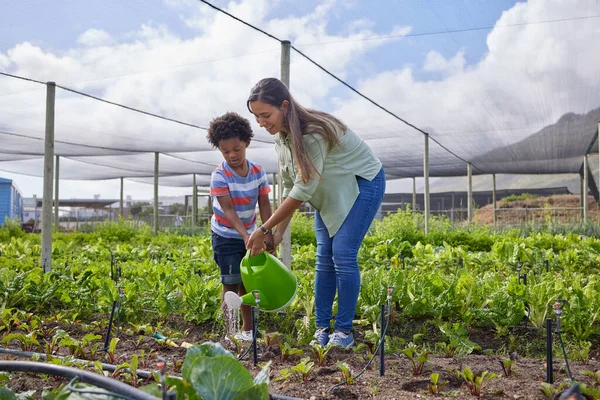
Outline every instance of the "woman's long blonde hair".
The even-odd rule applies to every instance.
[[[302,137],[306,134],[318,134],[324,137],[328,144],[329,150],[339,143],[339,135],[347,130],[347,126],[331,114],[303,107],[294,100],[286,85],[277,78],[266,78],[261,80],[252,88],[251,93],[247,101],[247,106],[251,113],[250,102],[260,101],[281,109],[283,101],[288,100],[288,109],[284,116],[284,128],[291,136],[294,159],[304,182],[306,182],[317,173],[316,169],[309,156]]]

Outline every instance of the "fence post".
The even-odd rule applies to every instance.
[[[290,85],[290,55],[291,45],[290,41],[281,41],[281,62],[280,67],[281,80],[289,89]],[[284,265],[291,269],[291,223],[284,233],[280,249],[280,256]],[[281,175],[279,172],[279,185],[280,189],[279,193],[283,193],[281,189],[282,185]],[[282,199],[280,198],[279,204],[281,204]]]
[[[428,134],[424,134],[424,166],[423,170],[424,180],[424,231],[425,235],[428,235],[429,228],[430,206],[429,181],[429,138]]]
[[[468,225],[472,223],[473,211],[473,205],[472,184],[472,164],[467,162],[468,187],[467,212]]]
[[[52,257],[52,206],[54,162],[54,150],[55,96],[56,86],[54,82],[47,82],[46,103],[45,137],[44,146],[43,194],[42,203],[42,232],[41,255],[40,265],[42,266],[44,272],[49,272],[51,269]]]
[[[493,223],[495,227],[497,223],[497,209],[496,186],[496,174],[492,174],[493,180],[493,192],[492,196],[493,198]]]

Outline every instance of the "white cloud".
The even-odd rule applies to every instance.
[[[440,72],[447,76],[454,75],[462,72],[466,64],[465,55],[463,51],[459,52],[453,57],[449,59],[444,58],[438,51],[430,51],[426,57],[423,69],[426,71]]]
[[[89,29],[79,36],[77,42],[85,46],[97,46],[107,44],[110,42],[111,38],[109,34],[103,30],[95,29],[91,28],[93,29]]]

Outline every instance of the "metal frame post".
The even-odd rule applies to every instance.
[[[124,217],[124,179],[122,176],[120,179],[120,196],[119,209],[119,213],[122,220]]]
[[[585,153],[583,163],[583,187],[582,194],[583,218],[583,222],[586,223],[588,218],[588,200],[587,196],[589,184],[588,179],[589,179],[588,174],[588,155]]]
[[[193,174],[193,179],[192,208],[193,208],[192,213],[192,225],[196,227],[198,220],[198,191],[196,178],[196,174]]]
[[[416,188],[416,177],[413,177],[413,184],[412,203],[412,210],[415,211],[416,211],[417,207],[417,203]]]
[[[425,133],[424,138],[424,166],[423,170],[424,180],[424,231],[425,235],[428,235],[429,229],[430,207],[429,179],[429,135]]]
[[[472,182],[472,164],[467,162],[468,187],[467,211],[468,219],[468,224],[472,224],[473,212],[473,203]]]
[[[281,80],[289,89],[290,85],[290,56],[291,42],[286,40],[281,42],[281,57],[280,72]],[[291,223],[284,233],[282,242],[280,248],[280,256],[285,266],[291,267]],[[282,185],[281,174],[279,174],[280,197],[283,194],[281,189]],[[281,204],[282,199],[280,198],[279,204]]]
[[[155,151],[154,179],[154,195],[153,218],[153,234],[157,236],[158,230],[159,219],[158,216],[158,184],[159,162],[159,153]]]
[[[493,182],[493,191],[492,195],[493,201],[493,223],[495,227],[497,223],[497,206],[496,187],[496,174],[492,174]]]
[[[44,146],[43,194],[42,203],[42,235],[40,264],[45,272],[51,271],[52,255],[52,205],[54,161],[54,139],[55,107],[55,96],[56,86],[54,82],[47,82],[46,103],[45,137]]]
[[[59,208],[59,174],[60,176],[59,167],[59,162],[60,156],[56,155],[55,158],[54,181],[54,226],[57,231],[60,231]]]

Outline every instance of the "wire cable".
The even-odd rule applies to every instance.
[[[3,72],[0,71],[0,75],[22,80],[31,82],[38,83],[44,85],[46,85],[46,82],[39,81],[34,79],[24,77]]]
[[[540,21],[517,23],[512,24],[488,26],[450,30],[445,30],[417,33],[413,33],[394,35],[373,37],[369,38],[353,39],[324,42],[318,42],[302,44],[298,44],[297,46],[304,47],[344,43],[384,40],[411,37],[418,37],[438,35],[479,31],[501,28],[508,28],[532,25],[552,23],[587,19],[600,18],[600,15],[594,15],[590,16],[584,16],[568,18]]]
[[[60,88],[66,91],[70,92],[99,101],[119,107],[135,112],[139,113],[182,125],[199,129],[204,130],[208,129],[205,127],[199,126],[194,124],[188,123],[174,119],[138,109],[122,104],[114,102],[86,93],[82,92],[63,86],[56,84],[56,87]]]
[[[207,130],[207,128],[198,125],[185,122],[181,121],[142,110],[129,106],[111,101],[86,93],[57,84],[55,84],[57,88],[86,97],[102,102],[115,106],[123,108],[128,110],[157,118],[182,125],[203,130]],[[0,71],[0,75],[37,83],[45,85],[47,83],[36,80],[3,72]]]
[[[343,85],[361,97],[393,117],[421,133],[427,136],[446,151],[465,163],[469,162],[453,152],[434,138],[427,132],[394,113],[381,105],[362,93],[315,61],[302,52],[296,47],[290,44],[290,47],[303,57]],[[241,19],[218,7],[210,3],[206,0],[199,0],[199,1],[245,25],[283,44],[284,41],[269,33]],[[474,165],[472,166],[476,169],[483,172],[481,169]]]

